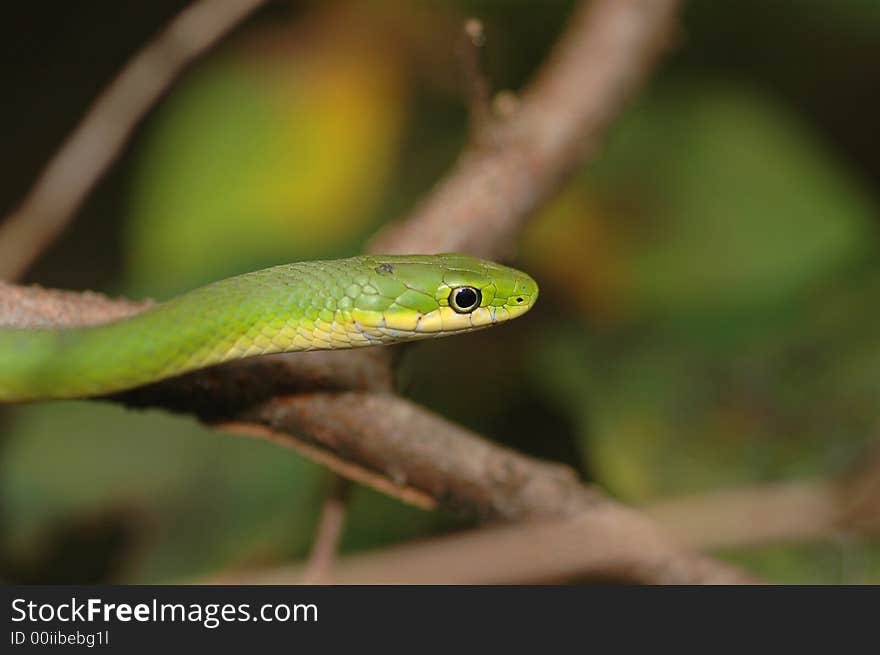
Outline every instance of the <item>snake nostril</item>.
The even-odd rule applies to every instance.
[[[523,298],[522,297],[518,297],[516,300],[517,303],[521,303],[523,302]]]

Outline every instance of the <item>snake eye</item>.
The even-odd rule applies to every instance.
[[[480,290],[467,286],[454,288],[451,292],[449,298],[449,304],[457,313],[464,314],[470,313],[476,309],[480,305],[482,298]]]

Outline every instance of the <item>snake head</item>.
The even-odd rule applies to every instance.
[[[537,300],[538,286],[532,278],[521,271],[492,262],[461,254],[436,255],[376,255],[362,258],[370,273],[359,298],[355,299],[351,315],[364,332],[382,342],[415,339],[471,331],[501,323],[526,313]]]

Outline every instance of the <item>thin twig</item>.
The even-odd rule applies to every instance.
[[[351,487],[351,483],[346,479],[337,475],[332,475],[331,484],[324,501],[311,552],[300,581],[303,584],[319,584],[324,583],[330,578],[332,567],[335,561],[344,526],[345,519]]]
[[[460,53],[464,75],[465,90],[468,101],[470,124],[470,136],[473,147],[480,148],[489,145],[491,121],[490,84],[483,70],[482,59],[481,55],[486,41],[485,30],[481,20],[474,18],[470,18],[463,24]]]
[[[98,98],[46,167],[19,207],[0,226],[0,279],[17,280],[58,235],[117,157],[138,123],[187,65],[213,45],[267,0],[198,0],[183,11],[160,34],[132,59]]]
[[[406,503],[424,510],[435,510],[438,505],[437,500],[427,493],[410,485],[394,482],[384,475],[368,468],[349,458],[341,456],[331,450],[312,443],[302,438],[282,432],[277,432],[258,424],[238,422],[226,422],[212,425],[217,429],[234,434],[265,439],[274,443],[291,449],[303,456],[326,467],[337,475],[359,483]]]
[[[561,40],[533,82],[522,93],[516,112],[492,126],[493,149],[467,149],[449,174],[405,221],[392,224],[374,238],[369,249],[374,252],[397,253],[459,251],[490,258],[507,257],[522,226],[536,208],[552,196],[575,168],[593,156],[612,119],[624,108],[631,95],[654,67],[654,62],[675,37],[675,16],[681,0],[596,0],[577,7]]]

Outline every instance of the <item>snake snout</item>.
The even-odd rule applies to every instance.
[[[530,310],[535,303],[537,299],[539,291],[538,286],[534,279],[522,272],[516,279],[514,283],[513,290],[507,300],[506,306],[512,317],[520,316]]]

